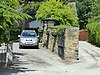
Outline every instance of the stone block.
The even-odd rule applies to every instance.
[[[68,58],[77,59],[78,58],[78,54],[79,42],[79,28],[75,27],[69,27],[71,28],[67,28],[65,31],[65,50],[64,48],[65,54],[65,59]]]

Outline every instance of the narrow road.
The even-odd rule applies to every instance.
[[[69,65],[67,62],[68,61],[61,60],[56,54],[51,52],[48,50],[39,49],[35,49],[29,48],[19,49],[19,47],[18,43],[14,43],[13,46],[14,50],[13,48],[14,57],[13,66],[6,68],[0,68],[0,75],[100,75],[100,48],[94,46],[86,42],[84,42],[80,41],[79,44],[79,56],[80,60],[73,62],[72,61]]]
[[[100,67],[100,48],[96,47],[95,47],[92,45],[86,42],[80,42],[80,46],[81,50],[80,51],[82,52],[79,52],[83,54],[79,54],[83,57],[84,57],[85,62],[88,63],[88,67],[91,68],[95,68]],[[87,59],[87,57],[88,57],[88,58]]]

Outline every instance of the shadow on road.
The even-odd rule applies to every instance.
[[[30,71],[38,71],[36,70],[31,70],[23,66],[20,66],[24,64],[24,65],[27,64],[31,64],[27,61],[24,61],[20,60],[20,57],[26,55],[28,53],[13,53],[14,57],[13,55],[13,62],[12,66],[6,67],[0,67],[0,75],[12,75],[14,73],[15,74],[20,73],[24,73]]]
[[[25,73],[27,70],[27,72],[30,71],[38,71],[36,70],[29,70],[28,68],[20,67],[9,67],[7,68],[0,68],[0,75],[11,75],[12,73],[16,73],[17,75],[18,72]]]

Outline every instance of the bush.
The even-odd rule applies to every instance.
[[[53,26],[56,27],[52,29],[51,34],[54,36],[58,36],[56,35],[60,36],[58,35],[64,35],[64,32],[66,31],[64,31],[67,26],[59,25],[61,26]]]
[[[89,23],[87,26],[87,29],[89,33],[89,42],[93,43],[91,44],[95,44],[95,45],[100,47],[100,22],[91,22],[93,23]]]
[[[16,27],[18,28],[12,28],[10,32],[10,41],[13,41],[18,39],[18,35],[19,35],[21,30],[19,29],[21,28]]]

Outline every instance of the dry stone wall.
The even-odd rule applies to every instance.
[[[62,59],[77,59],[78,58],[78,54],[79,48],[78,50],[79,46],[79,42],[78,44],[79,38],[79,28],[77,27],[69,27],[64,29],[64,35],[61,35],[53,36],[51,33],[53,29],[57,29],[55,27],[53,28],[49,28],[48,31],[49,29],[49,34],[44,33],[43,36],[43,43],[42,41],[43,45],[44,46],[46,46],[43,48],[46,48],[53,52],[57,53]]]
[[[65,31],[65,44],[64,49],[65,55],[65,59],[69,58],[72,59],[77,59],[78,58],[79,44],[79,28],[75,27],[69,27],[71,28],[67,28]]]

